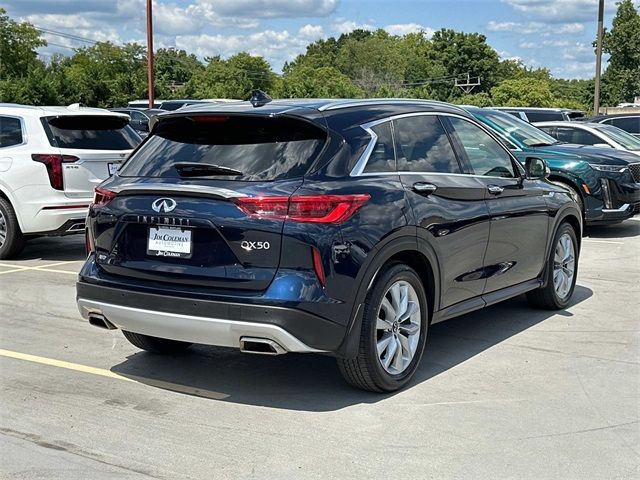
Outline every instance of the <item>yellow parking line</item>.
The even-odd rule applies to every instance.
[[[37,267],[39,268],[33,268],[33,270],[45,272],[61,273],[66,274],[78,275],[79,272],[75,271],[67,271],[51,269],[46,268],[42,267]]]
[[[111,378],[113,378],[130,382],[136,382],[129,378],[121,376],[108,370],[59,360],[22,353],[8,350],[0,349],[0,356],[1,356],[47,365],[101,376]]]
[[[229,395],[217,392],[164,381],[135,375],[121,375],[108,370],[65,361],[48,358],[4,349],[0,349],[0,356],[69,370],[135,383],[147,385],[172,391],[200,397],[218,400],[227,398]]]
[[[21,266],[10,264],[0,263],[0,267],[12,268],[11,270],[0,272],[0,274],[12,273],[16,272],[33,270],[38,271],[46,271],[56,273],[63,273],[77,275],[77,272],[58,270],[48,268],[51,267],[65,265],[78,262],[79,261],[65,261],[63,262],[57,262],[55,263],[37,266]]]
[[[1,272],[0,271],[0,275],[11,273],[22,271],[24,271],[24,269],[22,268],[17,268],[19,269],[14,269]]]

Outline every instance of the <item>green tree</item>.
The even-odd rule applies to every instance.
[[[554,107],[555,99],[551,91],[550,83],[543,80],[525,78],[520,79],[506,80],[491,89],[491,96],[495,105],[502,106],[531,107]]]
[[[608,66],[602,77],[602,89],[603,103],[613,105],[625,101],[633,101],[634,96],[640,95],[640,16],[632,0],[621,0],[618,4],[617,12],[613,20],[611,30],[606,32],[603,38],[603,51],[609,54]]]
[[[41,37],[39,32],[30,23],[26,22],[19,23],[9,18],[4,9],[0,7],[0,79],[13,78],[18,78],[27,75],[30,70],[34,68],[42,68],[43,64],[38,58],[36,49],[42,46],[46,46],[47,42]]]
[[[162,48],[154,53],[154,67],[155,81],[160,97],[164,98],[179,97],[183,96],[184,85],[195,75],[203,71],[205,67],[194,54],[188,54],[185,50],[172,48]]]
[[[282,77],[282,85],[276,95],[286,98],[354,98],[364,96],[364,92],[353,84],[349,78],[333,67],[328,66],[317,68],[309,66],[304,66],[292,69]]]
[[[489,94],[485,92],[481,92],[473,94],[465,94],[457,99],[456,103],[460,105],[472,105],[482,107],[488,107],[493,106],[493,102]]]
[[[264,58],[250,55],[246,52],[241,52],[231,57],[227,60],[223,60],[218,56],[207,59],[208,64],[204,70],[194,75],[188,83],[185,92],[198,98],[213,98],[250,99],[252,89],[259,89],[269,93],[276,87],[276,76],[269,64]]]

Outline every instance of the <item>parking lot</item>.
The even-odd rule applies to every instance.
[[[75,280],[84,256],[83,237],[43,238],[33,241],[15,261],[0,261],[1,474],[6,478],[124,479],[323,478],[506,478],[621,479],[637,477],[640,463],[640,313],[640,220],[631,220],[617,226],[590,230],[584,241],[576,292],[570,309],[558,312],[531,310],[522,298],[431,327],[426,356],[413,382],[403,391],[390,395],[369,394],[351,389],[342,382],[330,357],[291,355],[276,357],[253,356],[226,349],[200,346],[181,356],[161,357],[135,350],[118,331],[97,330],[81,319],[75,305]]]

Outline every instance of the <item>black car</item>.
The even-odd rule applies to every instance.
[[[578,119],[585,116],[585,112],[578,110],[555,108],[529,107],[492,107],[493,109],[503,111],[514,116],[530,123],[546,121],[569,121]]]
[[[255,107],[247,102],[194,107],[158,117],[150,135],[113,177],[98,187],[88,216],[87,243],[89,254],[78,278],[77,297],[80,312],[91,324],[108,329],[120,328],[129,341],[140,348],[157,353],[179,352],[196,343],[239,348],[244,352],[274,355],[290,352],[317,352],[337,357],[339,369],[349,384],[372,391],[394,391],[409,382],[422,357],[429,325],[526,293],[533,305],[560,310],[568,305],[575,287],[583,217],[567,191],[546,181],[547,169],[542,159],[530,158],[524,168],[494,134],[461,108],[443,103],[413,100],[286,100]]]
[[[112,108],[111,111],[125,113],[131,117],[130,126],[136,130],[139,135],[143,138],[147,136],[150,130],[150,124],[153,117],[159,114],[165,113],[165,111],[160,109],[136,108],[126,107],[128,108]]]
[[[585,120],[596,123],[601,123],[614,126],[626,131],[635,136],[640,136],[640,112],[638,113],[615,114],[607,115],[599,115],[587,118]]]

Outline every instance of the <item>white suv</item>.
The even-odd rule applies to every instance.
[[[20,252],[29,236],[60,235],[84,232],[84,224],[89,204],[92,200],[94,188],[117,169],[120,164],[139,143],[141,139],[130,126],[128,116],[101,109],[86,108],[75,105],[67,107],[37,107],[0,103],[0,259],[10,258]]]

